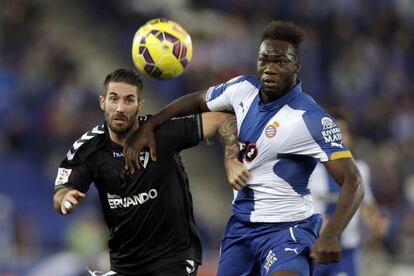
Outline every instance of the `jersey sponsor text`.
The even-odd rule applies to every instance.
[[[111,209],[122,208],[127,208],[131,206],[135,206],[144,204],[147,201],[151,199],[155,199],[158,195],[158,193],[156,189],[152,189],[147,192],[140,193],[136,195],[125,197],[123,198],[117,195],[113,195],[108,193],[107,196],[108,202]]]

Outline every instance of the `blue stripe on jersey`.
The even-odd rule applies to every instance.
[[[339,129],[336,125],[335,120],[321,107],[315,102],[313,98],[305,93],[301,93],[302,96],[297,98],[293,101],[289,103],[290,107],[297,110],[302,110],[306,111],[303,115],[303,119],[310,133],[314,140],[321,148],[327,155],[329,159],[332,153],[340,151],[344,151],[348,150],[346,146],[343,142]]]
[[[330,174],[331,173],[326,172],[326,177],[327,177],[329,197],[331,197],[331,196],[336,198],[339,194],[340,191],[340,187],[334,179]],[[329,216],[333,214],[336,208],[336,203],[331,203],[331,202],[327,205],[326,210],[326,214],[330,215]]]
[[[269,103],[263,104],[260,99],[259,92],[253,101],[241,125],[239,135],[239,140],[245,142],[256,143],[261,134],[271,118],[286,104],[290,102],[300,95],[302,91],[300,81],[298,80],[294,88],[289,92],[277,100]]]
[[[210,101],[216,98],[222,94],[227,88],[235,84],[245,81],[247,81],[257,88],[259,88],[260,84],[260,80],[257,77],[253,76],[242,76],[238,78],[237,79],[228,81],[228,82],[217,85],[214,87],[208,100],[209,101]]]
[[[254,212],[254,191],[248,187],[244,187],[244,188],[239,191],[238,190],[237,196],[234,202],[233,207],[233,212],[240,220],[245,221],[250,221],[250,215],[253,210]],[[246,216],[240,215],[242,214],[247,214]]]
[[[276,175],[277,175],[291,185],[295,192],[302,196],[310,194],[310,191],[307,186],[308,184],[309,178],[313,171],[318,161],[312,157],[302,155],[288,154],[278,154],[276,158],[281,159],[274,165],[273,169]]]

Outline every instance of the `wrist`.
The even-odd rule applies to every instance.
[[[339,238],[340,234],[340,231],[336,231],[331,229],[328,229],[328,227],[324,227],[326,228],[320,233],[320,237],[321,237],[329,239],[335,239]]]
[[[158,114],[152,116],[150,116],[146,123],[150,127],[153,129],[157,128],[160,125],[166,121],[166,120],[162,118],[163,117]]]

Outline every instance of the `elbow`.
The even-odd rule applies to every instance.
[[[354,191],[355,199],[359,202],[361,202],[364,196],[365,191],[364,187],[363,180],[359,172],[355,172],[353,175],[351,180],[350,183],[352,183],[352,190]]]

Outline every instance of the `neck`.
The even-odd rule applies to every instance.
[[[281,91],[277,93],[271,92],[273,93],[267,93],[262,90],[260,90],[260,97],[263,103],[267,103],[272,102],[277,100],[281,97],[287,93],[288,93],[289,90]]]
[[[138,122],[127,132],[123,133],[119,133],[115,132],[108,127],[109,134],[111,141],[118,144],[122,146],[124,146],[129,134],[140,127]]]
[[[296,79],[294,79],[288,88],[284,90],[276,92],[266,92],[261,89],[259,93],[261,99],[263,103],[267,103],[272,102],[277,100],[291,91],[296,84]]]

